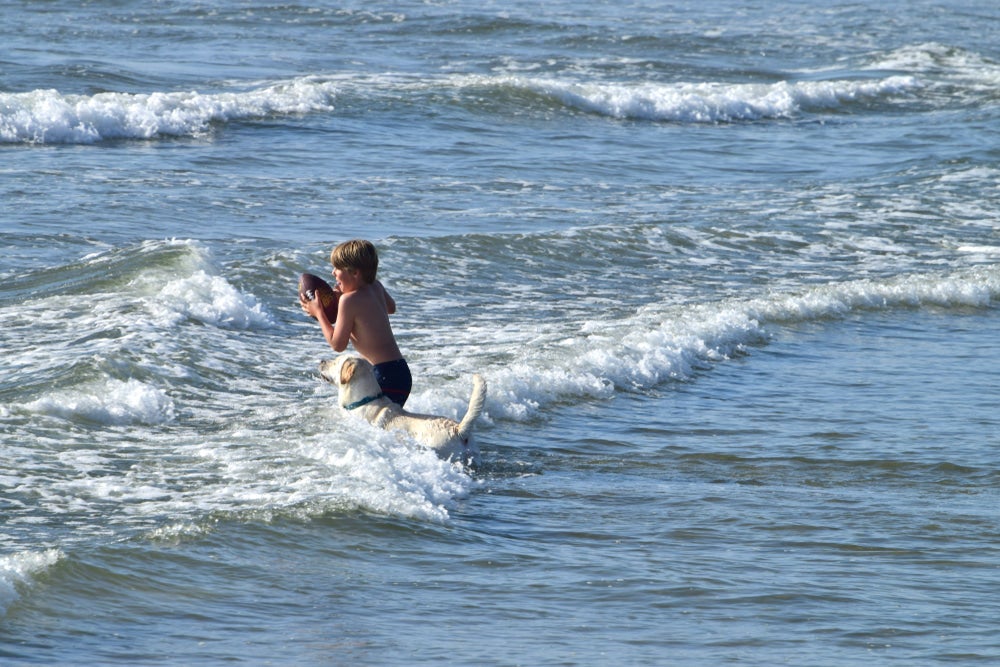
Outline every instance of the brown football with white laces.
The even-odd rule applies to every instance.
[[[313,274],[303,273],[300,277],[298,285],[298,291],[300,298],[309,301],[319,298],[328,319],[332,323],[336,322],[339,302],[340,292],[331,287],[325,280]]]

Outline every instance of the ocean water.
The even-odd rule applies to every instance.
[[[313,3],[308,2],[0,2],[0,581],[0,662],[6,665],[982,665],[1000,662],[1000,342],[1000,10],[993,1],[837,2],[491,2]],[[484,461],[470,470],[341,412],[316,363],[334,354],[295,302],[299,272],[327,273],[330,247],[359,236],[380,248],[380,276],[400,306],[392,325],[416,377],[408,408],[455,417],[463,413],[475,371],[490,383],[486,411],[475,431]]]

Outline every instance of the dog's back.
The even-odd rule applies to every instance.
[[[487,388],[485,380],[478,374],[473,375],[473,388],[466,413],[460,422],[442,416],[412,413],[402,408],[380,392],[371,363],[357,357],[342,356],[333,361],[321,361],[320,366],[321,374],[325,379],[338,385],[340,392],[340,404],[345,410],[353,411],[378,428],[405,431],[423,444],[436,450],[442,457],[474,462],[478,457],[478,449],[470,438],[474,423],[484,410]]]
[[[399,407],[387,400],[381,401],[382,411],[377,420],[379,426],[390,429],[399,428],[407,431],[428,445],[440,450],[449,446],[469,445],[474,424],[482,412],[485,404],[487,386],[485,381],[478,373],[472,377],[473,388],[466,413],[460,422],[442,416],[414,413]]]
[[[434,449],[442,458],[461,461],[468,464],[478,465],[479,457],[479,449],[472,437],[473,425],[483,410],[486,397],[487,385],[485,380],[477,373],[473,378],[473,388],[467,411],[460,422],[444,417],[412,413],[392,404],[384,409],[385,421],[380,424],[383,428],[392,429],[398,428],[407,432],[425,445]]]

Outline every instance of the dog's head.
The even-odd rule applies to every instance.
[[[367,396],[378,395],[381,391],[375,376],[373,366],[365,359],[351,355],[341,355],[335,359],[321,361],[319,365],[320,373],[323,379],[338,386],[340,390],[340,405],[347,405]]]
[[[348,355],[343,355],[334,359],[321,360],[319,364],[319,368],[321,376],[324,380],[338,386],[349,383],[353,376],[356,364],[361,359]]]

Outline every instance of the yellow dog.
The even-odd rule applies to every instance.
[[[447,417],[410,413],[382,394],[370,362],[357,356],[342,355],[334,360],[324,360],[320,362],[320,373],[323,378],[339,387],[339,404],[344,409],[359,415],[371,424],[383,429],[404,431],[422,444],[433,449],[443,458],[475,465],[479,459],[479,450],[471,438],[473,424],[483,410],[487,388],[485,380],[478,374],[473,375],[473,389],[467,412],[459,423]]]

